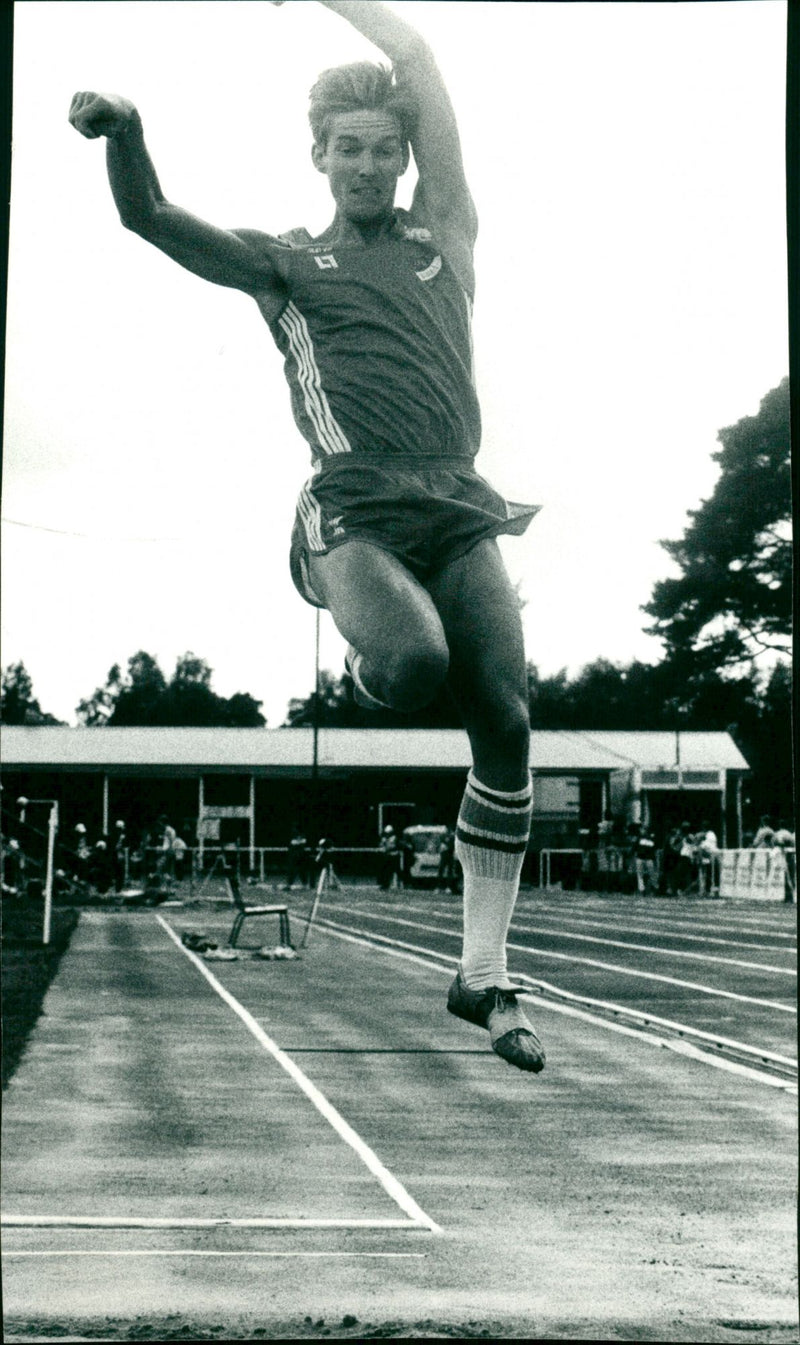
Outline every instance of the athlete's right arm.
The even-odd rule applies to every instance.
[[[252,230],[238,232],[222,229],[201,220],[165,199],[144,141],[141,119],[133,103],[117,95],[81,92],[74,95],[69,114],[70,123],[87,138],[107,137],[107,169],[112,193],[123,225],[199,276],[214,283],[242,290],[262,302],[280,302],[282,285],[268,250],[269,236]]]

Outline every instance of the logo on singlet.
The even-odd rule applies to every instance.
[[[442,260],[441,256],[437,254],[427,268],[421,271],[415,272],[420,281],[425,282],[432,280],[440,271],[442,264]]]
[[[338,269],[338,264],[333,254],[325,254],[321,255],[314,255],[314,259],[317,265],[321,269]]]

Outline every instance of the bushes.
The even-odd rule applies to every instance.
[[[2,1088],[6,1087],[20,1061],[28,1038],[40,1014],[45,993],[56,973],[61,956],[67,947],[78,920],[78,913],[72,908],[54,908],[52,915],[51,942],[45,947],[42,942],[43,910],[40,902],[27,899],[4,897],[2,913],[2,982],[0,987],[2,1003]]]

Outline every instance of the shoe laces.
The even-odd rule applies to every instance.
[[[492,987],[490,991],[493,1000],[491,1008],[502,1013],[517,1007],[516,997],[520,992],[515,989],[505,989],[497,987]]]

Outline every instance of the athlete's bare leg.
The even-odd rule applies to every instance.
[[[470,740],[476,776],[488,787],[502,791],[520,790],[529,779],[529,717],[527,675],[519,604],[494,538],[481,542],[434,577],[427,585],[443,626],[450,657],[448,680]]]
[[[397,558],[366,542],[356,540],[344,543],[325,554],[309,556],[309,575],[314,589],[332,616],[339,631],[363,658],[359,672],[369,692],[386,705],[408,712],[429,702],[445,680],[448,668],[448,649],[442,623],[430,594]]]
[[[508,930],[516,901],[530,827],[532,796],[529,762],[529,721],[526,667],[518,600],[506,573],[495,539],[482,542],[435,577],[429,584],[450,649],[449,681],[470,739],[474,764],[467,781],[458,818],[456,849],[464,874],[462,959],[448,996],[448,1009],[458,1016],[487,1027],[495,1052],[517,1068],[536,1073],[544,1067],[545,1054],[534,1028],[518,1003],[505,960]]]

